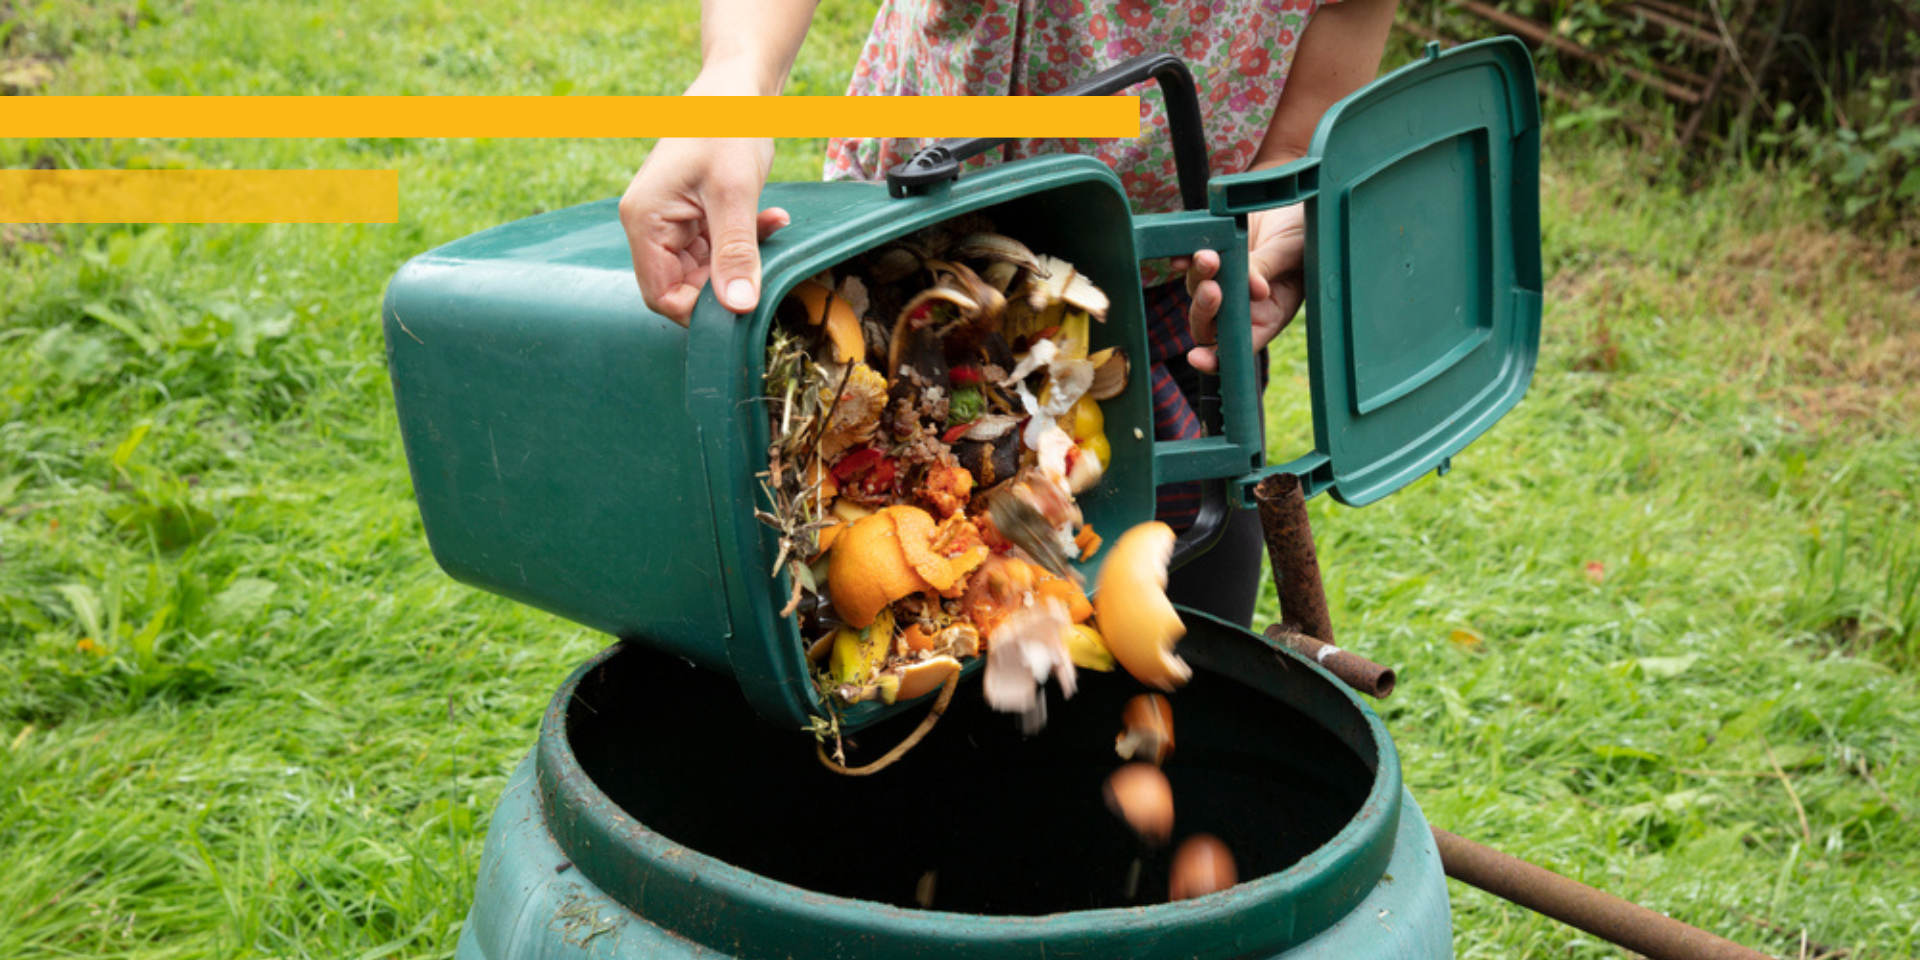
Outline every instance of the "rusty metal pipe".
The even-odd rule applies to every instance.
[[[1326,643],[1332,643],[1334,638],[1310,523],[1299,478],[1288,474],[1277,474],[1260,481],[1254,492],[1284,621],[1297,627],[1298,631]]]
[[[1393,669],[1333,645],[1288,629],[1283,623],[1267,627],[1264,633],[1267,639],[1282,644],[1322,666],[1353,689],[1377,699],[1386,699],[1395,688],[1397,677]]]
[[[1762,953],[1501,852],[1435,827],[1432,831],[1447,876],[1654,960],[1773,960]]]

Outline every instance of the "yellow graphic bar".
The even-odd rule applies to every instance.
[[[0,98],[0,137],[498,137],[502,138],[716,136],[805,137],[848,136],[908,138],[961,137],[1043,137],[1130,138],[1139,136],[1139,97],[497,97],[413,96],[177,97],[50,96]]]
[[[0,223],[398,223],[398,173],[394,170],[0,170]]]

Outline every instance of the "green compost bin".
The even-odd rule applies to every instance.
[[[1525,48],[1508,40],[1437,51],[1335,106],[1300,163],[1208,183],[1204,210],[1133,218],[1113,174],[1085,157],[1042,157],[903,193],[849,184],[774,184],[763,197],[794,212],[794,224],[766,245],[763,310],[737,321],[706,296],[687,331],[644,310],[611,200],[535,217],[453,243],[412,260],[390,286],[385,315],[392,376],[417,497],[436,557],[456,578],[555,612],[622,638],[565,682],[495,811],[460,958],[1112,956],[1408,960],[1451,956],[1449,915],[1438,855],[1381,721],[1315,663],[1191,610],[1181,650],[1196,674],[1177,699],[1179,742],[1166,768],[1176,796],[1176,836],[1216,832],[1240,860],[1240,884],[1195,900],[1164,904],[1167,851],[1145,849],[1099,805],[1119,703],[1140,688],[1126,675],[1092,675],[1040,736],[1022,737],[964,684],[938,732],[880,778],[828,776],[790,731],[819,710],[793,625],[774,610],[789,585],[769,574],[777,545],[753,518],[768,429],[757,403],[771,306],[800,279],[856,253],[965,211],[990,211],[1006,231],[1089,272],[1115,301],[1096,343],[1145,352],[1134,265],[1141,258],[1218,248],[1229,293],[1244,283],[1243,214],[1274,205],[1305,203],[1313,448],[1277,466],[1265,466],[1249,362],[1224,371],[1225,435],[1184,444],[1117,443],[1107,482],[1082,504],[1097,527],[1116,531],[1151,516],[1154,487],[1174,479],[1214,479],[1233,501],[1276,471],[1353,505],[1375,501],[1445,463],[1517,402],[1530,379],[1539,336],[1538,115]],[[1151,433],[1139,377],[1106,411],[1112,438]],[[856,735],[892,743],[913,719],[865,704],[843,718]],[[1245,303],[1229,297],[1222,354],[1246,345]]]
[[[1191,629],[1181,646],[1196,675],[1174,698],[1176,745],[1164,768],[1174,793],[1174,843],[1204,831],[1232,850],[1241,883],[1208,896],[1167,903],[1170,847],[1146,847],[1102,804],[1101,783],[1120,762],[1112,748],[1123,701],[1144,688],[1124,674],[1090,674],[1070,702],[1052,696],[1048,728],[1032,738],[985,705],[976,684],[962,688],[935,733],[880,776],[851,778],[825,771],[808,745],[736,708],[724,677],[635,643],[619,644],[580,667],[550,702],[534,751],[511,777],[490,826],[473,904],[456,949],[460,960],[827,957],[852,960],[1285,958],[1289,960],[1438,960],[1452,956],[1448,891],[1431,831],[1403,784],[1394,746],[1377,716],[1312,661],[1202,614],[1182,611]],[[876,743],[895,742],[904,716],[871,728]]]
[[[886,242],[963,213],[986,212],[1004,232],[1077,265],[1113,300],[1093,343],[1147,356],[1138,262],[1210,247],[1221,252],[1224,432],[1201,440],[1154,443],[1144,375],[1103,406],[1113,450],[1110,470],[1080,504],[1090,524],[1110,535],[1152,518],[1158,484],[1212,479],[1240,504],[1261,476],[1282,469],[1350,504],[1370,503],[1445,463],[1515,404],[1530,381],[1539,335],[1538,120],[1530,60],[1520,43],[1503,39],[1429,54],[1335,105],[1322,122],[1307,158],[1275,170],[1217,178],[1205,186],[1205,209],[1134,217],[1112,171],[1086,156],[1042,156],[904,190],[849,183],[773,183],[761,200],[790,210],[793,223],[763,245],[763,295],[757,312],[737,319],[704,292],[687,329],[649,312],[640,299],[613,200],[570,208],[488,230],[415,257],[391,280],[383,312],[390,370],[417,501],[436,560],[456,578],[731,677],[755,713],[795,731],[826,711],[810,678],[795,620],[778,614],[790,585],[775,569],[776,533],[756,520],[770,429],[759,401],[773,307],[799,280]],[[1305,203],[1307,326],[1315,447],[1278,467],[1265,467],[1245,298],[1245,214]],[[844,712],[842,724],[854,730],[909,707],[863,703]]]

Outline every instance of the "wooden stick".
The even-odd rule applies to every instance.
[[[1558,35],[1545,25],[1506,12],[1473,0],[1451,0],[1455,5],[1472,14],[1501,26],[1525,38],[1604,68],[1620,72],[1648,86],[1659,89],[1671,99],[1694,105],[1701,103],[1700,92],[1630,66]]]
[[[1698,24],[1706,23],[1706,17],[1698,10],[1664,0],[1638,0],[1637,5],[1650,8],[1658,9],[1672,16],[1690,20]]]
[[[1628,3],[1627,5],[1648,21],[1673,34],[1685,38],[1689,43],[1709,48],[1721,48],[1725,41],[1717,33],[1706,30],[1692,22],[1683,21],[1643,2]]]

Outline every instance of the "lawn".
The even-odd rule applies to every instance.
[[[449,956],[463,920],[490,811],[554,687],[608,638],[451,582],[427,553],[396,428],[377,315],[384,282],[407,257],[485,226],[620,192],[648,145],[610,140],[42,141],[0,140],[4,166],[382,167],[401,171],[402,221],[392,226],[0,227],[0,863],[0,956]],[[1439,477],[1364,510],[1313,504],[1340,642],[1401,669],[1401,689],[1380,710],[1399,742],[1408,782],[1433,822],[1780,956],[1910,957],[1920,949],[1920,250],[1828,229],[1793,170],[1748,170],[1690,183],[1575,116],[1549,115],[1542,186],[1548,288],[1542,361],[1526,401]],[[673,94],[691,77],[698,51],[693,4],[584,2],[207,4],[144,0],[136,4],[0,4],[3,56],[46,61],[51,94]],[[1464,957],[1620,956],[1616,949],[1455,884],[1456,949]],[[795,75],[794,93],[839,93],[872,6],[828,3]],[[1308,446],[1304,350],[1297,331],[1276,346],[1269,438],[1276,457]],[[812,179],[825,145],[783,142],[774,177]]]

